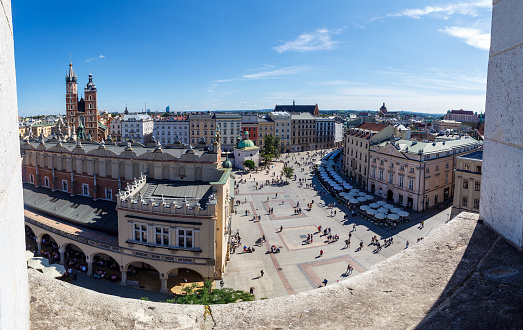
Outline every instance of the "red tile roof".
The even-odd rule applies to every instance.
[[[386,124],[370,123],[364,123],[355,128],[357,128],[357,129],[374,131],[375,132],[379,132],[388,126],[390,126]]]

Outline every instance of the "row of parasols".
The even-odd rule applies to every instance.
[[[383,201],[380,201],[366,205],[365,203],[372,201],[375,197],[362,191],[355,189],[340,176],[334,169],[335,165],[334,159],[341,150],[338,150],[326,156],[322,159],[323,161],[319,169],[319,176],[322,181],[334,190],[338,192],[338,196],[345,199],[351,204],[356,204],[361,205],[360,208],[363,211],[379,220],[388,219],[393,220],[406,219],[409,217],[409,213]]]
[[[65,266],[58,264],[49,264],[49,260],[45,258],[41,257],[34,257],[34,253],[30,251],[26,251],[26,259],[28,267],[41,271],[45,275],[50,277],[57,278],[61,277],[66,271]]]
[[[397,220],[401,218],[409,218],[409,213],[393,206],[393,205],[387,203],[383,201],[379,201],[368,205],[361,205],[360,208],[361,210],[366,212],[369,215],[373,216],[377,219],[382,220],[386,218],[393,220]]]

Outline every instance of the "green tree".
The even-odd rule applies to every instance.
[[[251,160],[245,160],[243,164],[245,168],[247,168],[251,170],[253,170],[256,166],[255,162]]]
[[[178,298],[167,300],[168,303],[187,304],[199,304],[204,305],[233,303],[240,301],[251,301],[255,299],[255,296],[240,290],[234,290],[229,288],[217,289],[212,290],[212,281],[207,279],[204,283],[204,287],[199,289],[193,294],[178,297]]]
[[[294,175],[294,169],[291,167],[284,167],[281,172],[282,176],[283,176],[287,178],[292,178]]]
[[[260,154],[262,158],[266,163],[270,162],[275,159],[277,159],[280,155],[280,151],[279,149],[280,145],[280,141],[279,137],[275,137],[271,134],[270,134],[266,136],[265,135],[264,144],[264,145],[260,152]]]

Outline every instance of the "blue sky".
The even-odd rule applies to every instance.
[[[265,109],[296,100],[297,104],[318,104],[321,109],[378,109],[384,101],[389,109],[435,113],[461,108],[480,112],[484,110],[487,65],[490,39],[491,0],[433,1],[416,0],[336,1],[283,0],[199,1],[26,1],[14,0],[12,4],[18,89],[19,112],[21,116],[65,112],[65,74],[68,68],[70,53],[78,77],[79,91],[83,91],[91,71],[98,90],[98,105],[100,110],[123,111],[126,103],[131,111],[141,111],[145,105],[152,110],[164,110],[168,104],[173,110]]]

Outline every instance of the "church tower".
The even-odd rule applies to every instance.
[[[84,89],[84,103],[85,107],[84,111],[85,125],[85,129],[86,133],[91,135],[94,140],[100,140],[104,137],[99,136],[98,124],[99,120],[99,115],[97,107],[97,90],[95,85],[93,81],[93,77],[91,73],[89,75],[89,81]]]
[[[72,128],[72,127],[77,128],[78,124],[76,121],[78,109],[78,102],[77,81],[77,77],[73,70],[72,63],[70,60],[69,70],[65,77],[66,83],[66,115],[67,125]]]

